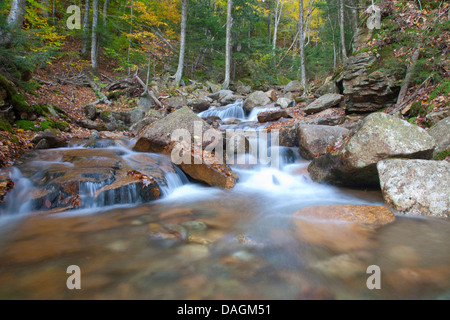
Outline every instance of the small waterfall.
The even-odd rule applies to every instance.
[[[142,199],[142,198],[136,184],[129,184],[122,186],[119,188],[103,190],[101,189],[112,183],[112,181],[105,181],[103,182],[83,182],[79,184],[79,192],[81,203],[81,208],[98,208],[115,205],[139,203]]]
[[[169,195],[175,190],[189,183],[189,181],[187,177],[181,169],[177,168],[179,167],[174,166],[175,172],[166,172],[165,179],[167,184],[166,186],[162,186],[160,187],[162,192],[163,197],[165,197]]]
[[[199,118],[200,117],[216,116],[223,120],[235,118],[240,120],[245,121],[246,117],[245,116],[245,112],[243,106],[243,102],[242,100],[238,100],[238,101],[232,104],[226,106],[220,107],[213,107],[209,109],[198,114]]]
[[[14,189],[6,195],[5,202],[1,204],[0,211],[0,216],[7,215],[17,215],[24,214],[29,212],[33,209],[31,197],[34,189],[33,184],[30,179],[23,176],[20,170],[16,168],[12,168],[10,175],[11,180],[14,182]]]
[[[258,114],[262,112],[277,110],[281,109],[277,107],[269,107],[271,108],[265,107],[256,107],[254,108],[253,108],[246,120],[247,121],[257,122],[258,120]]]

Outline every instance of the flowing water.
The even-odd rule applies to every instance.
[[[133,153],[128,145],[108,143],[98,149],[86,149],[78,145],[65,151],[79,154],[97,152],[99,159],[91,157],[91,161],[103,161],[106,155],[130,164],[142,158],[164,168],[164,179],[160,181],[161,199],[153,202],[140,201],[137,191],[128,189],[115,203],[94,197],[103,186],[91,182],[80,185],[83,208],[57,213],[33,212],[33,207],[28,200],[33,192],[37,171],[45,171],[56,166],[71,167],[56,151],[26,157],[25,163],[10,172],[16,187],[1,210],[0,225],[0,299],[281,299],[450,299],[450,253],[447,246],[450,241],[450,222],[443,219],[397,217],[395,222],[351,239],[354,243],[349,243],[347,234],[334,233],[340,226],[331,220],[322,231],[333,235],[334,245],[323,245],[302,240],[292,218],[293,213],[303,208],[317,205],[364,204],[384,205],[380,192],[347,190],[312,182],[305,172],[308,163],[299,157],[296,149],[279,147],[279,168],[260,164],[232,166],[241,179],[233,190],[221,190],[192,182],[178,169],[171,170],[164,167],[170,162],[161,155]],[[72,265],[80,266],[81,273],[81,290],[70,290],[66,288],[67,268]],[[369,290],[366,284],[368,278],[367,267],[377,265],[381,270],[381,290]]]

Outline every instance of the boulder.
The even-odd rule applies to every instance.
[[[165,100],[165,104],[170,108],[168,109],[174,109],[176,110],[181,108],[185,106],[187,106],[188,102],[186,98],[182,95],[178,95]]]
[[[320,112],[326,109],[334,107],[340,105],[343,100],[343,96],[339,94],[327,94],[319,98],[307,106],[303,109],[306,114],[312,114]]]
[[[286,98],[280,98],[276,101],[275,105],[281,107],[283,109],[285,109],[289,107],[293,102],[293,100]]]
[[[229,90],[220,90],[208,96],[211,99],[217,101],[219,101],[223,99],[228,96],[232,96],[234,94],[233,91]]]
[[[200,135],[212,128],[203,119],[199,117],[191,110],[187,107],[184,107],[155,122],[150,126],[145,127],[140,133],[136,144],[134,147],[134,151],[145,152],[154,152],[158,153],[163,152],[165,147],[169,145],[171,141],[171,136],[174,131],[178,129],[185,129],[190,133],[192,142],[196,133],[194,133],[194,124],[198,123],[201,130]]]
[[[311,160],[320,154],[326,151],[327,147],[335,143],[349,133],[349,130],[340,127],[321,125],[300,125],[298,128],[298,138],[299,152],[302,157],[307,160]]]
[[[369,205],[330,205],[328,206],[315,206],[302,209],[294,213],[291,220],[295,228],[294,235],[298,240],[312,245],[326,248],[334,252],[347,252],[353,250],[357,250],[373,248],[376,244],[373,235],[376,228],[395,221],[395,216],[390,210],[385,207]]]
[[[297,147],[298,145],[298,125],[299,124],[296,123],[285,126],[282,126],[279,130],[279,142],[280,146],[291,147]]]
[[[338,94],[340,93],[335,81],[329,78],[325,80],[325,82],[320,88],[316,90],[316,95],[317,93],[320,97],[321,96],[328,94]]]
[[[193,111],[198,112],[202,112],[207,110],[210,108],[211,104],[209,101],[205,100],[201,100],[193,103],[192,106]]]
[[[450,116],[450,108],[449,108],[439,111],[432,112],[426,115],[426,119],[432,123],[435,124],[444,119]]]
[[[131,126],[139,121],[144,118],[145,112],[138,108],[134,108],[134,109],[122,111],[105,111],[101,112],[99,116],[101,120],[106,124],[107,131],[124,130],[128,130]],[[103,131],[105,130],[95,129],[99,131]]]
[[[236,88],[236,92],[241,95],[246,95],[251,93],[251,88],[252,90],[251,86],[241,85]]]
[[[439,122],[431,128],[428,132],[434,139],[436,143],[436,147],[434,152],[434,156],[435,155],[443,151],[450,149],[450,117],[447,117]]]
[[[134,147],[134,151],[163,153],[170,155],[171,161],[180,167],[187,175],[196,180],[201,181],[209,185],[228,189],[234,187],[237,177],[228,165],[224,164],[219,164],[225,159],[218,159],[214,156],[201,149],[209,145],[211,141],[204,141],[203,145],[190,146],[199,136],[203,136],[206,131],[211,130],[210,132],[222,139],[224,134],[214,129],[207,123],[187,107],[184,107],[145,128],[140,132],[137,143]],[[172,133],[178,129],[183,129],[189,132],[191,140],[179,142],[172,141]],[[182,158],[178,159],[180,154],[184,154]],[[196,131],[196,125],[199,129],[199,132]]]
[[[95,120],[97,116],[97,108],[95,105],[91,104],[88,104],[83,107],[84,114],[89,120]]]
[[[207,89],[212,93],[215,93],[221,90],[223,88],[220,85],[207,81],[206,84]]]
[[[276,102],[278,100],[278,96],[276,91],[274,90],[270,90],[266,92],[266,94],[272,101]]]
[[[317,182],[325,182],[352,187],[380,187],[376,165],[379,161],[391,158],[426,159],[430,159],[435,146],[435,141],[426,131],[396,117],[381,113],[375,113],[366,117],[360,129],[346,142],[330,151],[323,154],[313,160],[308,169],[312,179]]]
[[[343,92],[347,109],[349,113],[365,113],[374,112],[395,104],[397,99],[400,88],[395,83],[395,78],[378,70],[371,72],[370,68],[377,58],[370,52],[363,52],[349,58],[345,62],[342,80]]]
[[[257,115],[258,121],[258,122],[262,123],[270,121],[275,121],[280,119],[281,118],[286,118],[290,117],[286,111],[284,110],[271,110],[269,111],[261,112]]]
[[[244,102],[243,106],[247,112],[249,112],[255,107],[263,106],[267,105],[271,103],[271,101],[264,92],[260,91],[256,91],[251,94]]]
[[[219,100],[219,103],[223,106],[235,103],[237,99],[237,97],[233,94],[228,94]]]
[[[192,147],[191,144],[184,142],[176,142],[171,145],[167,153],[172,155],[174,154],[178,155],[183,151],[183,157],[179,161],[175,162],[183,172],[193,179],[203,182],[211,186],[226,189],[230,189],[234,187],[238,177],[226,163],[220,164],[225,159],[220,159],[208,152],[196,147]],[[173,155],[170,159],[174,159]]]
[[[380,161],[377,166],[380,179],[380,184],[385,202],[399,213],[403,214],[442,217],[450,217],[450,163],[443,161],[409,160],[394,159],[392,160]]]
[[[48,129],[43,132],[44,133],[39,134],[35,137],[32,139],[32,143],[35,144],[35,148],[38,149],[42,149],[61,148],[67,146],[67,140],[58,136],[59,131],[55,130]]]
[[[150,110],[150,111],[146,113],[145,117],[134,124],[130,127],[129,131],[135,135],[139,134],[140,131],[147,126],[163,118],[164,116],[161,112],[154,110]]]
[[[303,91],[303,87],[300,81],[296,80],[290,82],[283,88],[284,92],[298,92]]]
[[[149,111],[155,107],[155,104],[153,100],[149,95],[144,95],[146,96],[141,96],[137,101],[137,107],[145,113]]]
[[[106,131],[107,129],[106,125],[102,122],[94,121],[87,119],[83,119],[79,121],[79,125],[84,128],[86,128],[92,130],[102,131]]]
[[[211,126],[216,129],[223,123],[220,117],[214,116],[209,116],[202,118],[205,121]]]

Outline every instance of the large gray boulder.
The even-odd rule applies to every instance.
[[[436,142],[436,148],[434,154],[435,155],[450,148],[450,117],[448,117],[440,121],[427,132],[433,137]]]
[[[313,160],[308,169],[312,179],[317,182],[324,182],[353,187],[379,187],[379,180],[376,165],[379,161],[394,158],[423,159],[431,159],[435,144],[434,139],[423,129],[393,116],[382,113],[375,113],[366,117],[360,129],[345,143],[335,151],[328,152]]]
[[[151,126],[147,126],[140,132],[137,143],[134,148],[135,151],[144,152],[157,152],[155,153],[163,152],[164,148],[170,144],[173,132],[178,129],[184,129],[189,132],[192,140],[193,141],[195,133],[194,134],[195,123],[199,124],[202,130],[201,134],[212,128],[203,119],[199,117],[191,110],[187,107],[184,107],[155,122]]]
[[[343,137],[345,135],[349,133],[349,130],[339,127],[334,126],[318,125],[301,125],[298,127],[299,147],[299,153],[304,159],[311,160],[315,158],[317,154],[321,154],[326,150],[328,146],[333,144]]]
[[[395,159],[393,160],[380,161],[377,165],[380,181],[382,191],[385,202],[401,214],[443,217],[450,217],[450,163],[443,161],[411,160],[405,160]]]
[[[271,102],[270,98],[264,92],[260,91],[256,91],[251,94],[244,102],[243,107],[249,112],[255,107],[264,106],[270,104]]]
[[[170,109],[179,109],[183,107],[188,105],[188,102],[186,98],[182,95],[178,95],[170,98],[165,101],[165,103],[169,108]]]
[[[296,80],[289,82],[284,88],[284,92],[298,92],[303,91],[303,86],[302,86],[300,81]]]
[[[343,100],[343,96],[339,94],[327,94],[319,98],[307,106],[303,109],[306,114],[312,114],[320,112],[326,109],[334,107],[340,104]]]

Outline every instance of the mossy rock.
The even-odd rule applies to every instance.
[[[8,121],[4,120],[0,120],[0,131],[7,131],[12,133],[13,131],[11,124]]]
[[[450,149],[446,149],[448,150],[445,150],[439,153],[434,156],[433,160],[441,161],[446,159],[446,158],[450,156]]]
[[[35,122],[27,120],[20,120],[16,122],[16,124],[19,128],[24,130],[27,131],[40,131],[40,128],[36,126]]]
[[[25,112],[30,113],[28,112],[33,112],[33,108],[29,106],[27,102],[25,101],[25,97],[19,92],[10,85],[6,78],[1,75],[0,76],[0,87],[4,88],[5,89],[7,94],[6,95],[5,101],[9,101],[9,102],[13,107],[13,108],[18,114]]]

